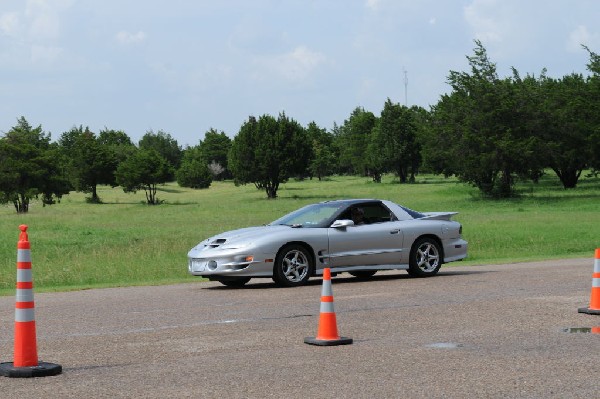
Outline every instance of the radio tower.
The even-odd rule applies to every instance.
[[[404,79],[405,97],[405,106],[408,106],[407,99],[407,90],[408,82],[407,71],[403,66]]]

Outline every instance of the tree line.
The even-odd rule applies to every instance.
[[[502,198],[513,196],[515,184],[519,179],[537,181],[546,170],[552,170],[565,188],[575,188],[582,173],[600,171],[600,57],[586,47],[590,57],[587,76],[575,72],[560,78],[547,77],[545,69],[538,75],[521,76],[513,67],[512,76],[501,78],[482,44],[475,40],[474,54],[468,57],[470,71],[450,71],[447,81],[453,89],[428,110],[418,106],[409,107],[387,100],[378,116],[358,106],[343,123],[328,130],[313,122],[303,126],[283,112],[276,117],[267,114],[257,117],[249,116],[233,139],[212,128],[196,146],[183,148],[165,131],[148,131],[136,145],[125,132],[106,128],[96,134],[81,125],[65,132],[54,143],[41,126],[32,127],[23,116],[11,130],[0,137],[0,203],[13,203],[18,214],[27,212],[31,198],[40,198],[44,205],[52,204],[73,190],[90,194],[87,200],[93,203],[102,202],[97,192],[97,185],[121,186],[125,192],[145,191],[147,204],[158,204],[157,185],[176,180],[183,187],[208,188],[213,180],[232,179],[238,184],[253,184],[270,198],[276,198],[279,185],[291,178],[323,178],[335,174],[363,175],[379,183],[384,173],[394,173],[401,183],[414,183],[416,174],[424,172],[453,176],[478,188],[484,196]]]

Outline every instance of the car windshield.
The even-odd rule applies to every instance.
[[[320,203],[307,206],[286,215],[270,223],[270,225],[288,225],[294,227],[328,227],[331,223],[335,215],[337,215],[344,206],[338,203]]]

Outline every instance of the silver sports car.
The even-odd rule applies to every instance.
[[[329,267],[332,273],[348,272],[352,275],[361,278],[368,278],[378,271],[395,269],[406,270],[413,276],[423,277],[435,275],[443,263],[465,259],[467,255],[467,242],[462,239],[462,225],[450,219],[457,212],[417,212],[389,201],[372,199],[350,199],[323,202],[306,206],[282,217],[267,225],[229,231],[204,240],[188,252],[188,269],[191,274],[218,281],[227,286],[243,286],[252,278],[272,278],[276,284],[283,286],[295,286],[305,284],[311,276],[322,275],[324,268]]]

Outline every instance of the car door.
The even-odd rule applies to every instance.
[[[329,254],[331,267],[337,267],[367,265],[394,264],[400,264],[402,259],[401,247],[402,247],[403,236],[401,230],[395,226],[397,223],[383,223],[375,225],[362,225],[350,226],[343,228],[329,228]]]
[[[353,225],[342,227],[332,227],[328,228],[329,250],[329,259],[331,267],[341,267],[365,265],[386,265],[402,263],[402,253],[403,235],[398,221],[394,220],[393,214],[379,202],[359,205],[365,217],[365,224]]]

